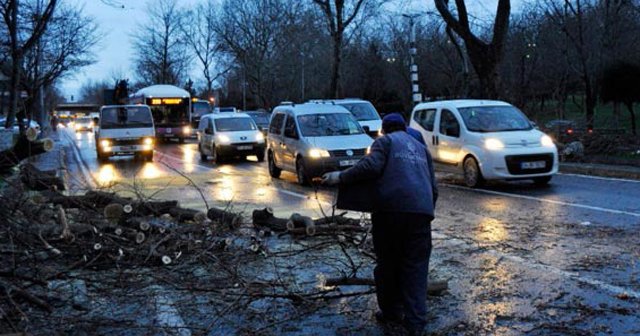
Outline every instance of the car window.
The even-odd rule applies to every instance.
[[[197,128],[201,129],[205,129],[208,125],[209,120],[208,118],[205,118],[201,119],[199,123],[199,127]]]
[[[455,137],[459,137],[460,133],[460,126],[458,121],[454,114],[448,110],[444,109],[441,111],[440,126],[440,133],[447,136]]]
[[[436,110],[434,109],[427,109],[425,110],[419,110],[415,112],[414,116],[414,120],[423,128],[428,131],[433,132],[435,122]]]
[[[148,107],[144,106],[129,106],[115,107],[103,108],[101,116],[101,128],[106,129],[113,128],[148,127],[153,127],[153,120]]]
[[[295,122],[295,120],[293,116],[289,115],[286,120],[284,132],[284,136],[290,138],[297,138],[297,128]]]
[[[285,115],[282,113],[278,113],[272,118],[269,129],[269,133],[279,135],[282,129],[283,124]]]
[[[527,117],[519,110],[512,106],[475,106],[477,107],[458,108],[460,114],[468,130],[474,132],[491,132],[514,131],[531,130],[533,127]]]
[[[256,130],[257,128],[255,124],[251,118],[247,117],[241,117],[237,118],[233,118],[215,119],[215,129],[219,132],[224,132],[245,131]]]
[[[345,113],[324,113],[320,114],[312,114],[302,115],[297,117],[298,123],[300,127],[300,133],[304,136],[312,137],[319,136],[335,136],[360,134],[364,133],[359,124],[351,114]]]
[[[360,102],[358,103],[340,103],[340,105],[344,107],[351,112],[358,121],[380,120],[380,118],[375,108],[371,103],[367,102]]]

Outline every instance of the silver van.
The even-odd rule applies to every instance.
[[[295,173],[299,184],[307,185],[313,177],[317,177],[326,172],[345,169],[354,165],[367,154],[373,141],[350,112],[340,105],[307,103],[297,105],[293,104],[281,105],[273,109],[267,137],[267,153],[269,173],[273,177],[278,178],[283,170]]]
[[[198,143],[198,148],[202,161],[206,161],[210,155],[218,164],[227,158],[236,157],[244,157],[255,155],[260,163],[264,161],[265,143],[265,139],[263,134],[249,115],[242,113],[219,113],[221,114],[210,113],[201,117],[197,131]]]

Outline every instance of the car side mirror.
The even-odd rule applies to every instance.
[[[362,127],[365,132],[365,133],[369,133],[370,131],[370,127],[365,125],[365,126]]]
[[[284,136],[290,138],[297,139],[299,138],[295,129],[285,129],[284,134]]]

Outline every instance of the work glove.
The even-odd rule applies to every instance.
[[[322,184],[325,185],[332,186],[336,185],[340,183],[340,176],[341,172],[337,171],[327,173],[323,174],[322,179]]]

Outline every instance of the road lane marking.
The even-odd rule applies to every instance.
[[[636,180],[620,178],[607,177],[599,176],[594,176],[581,174],[567,173],[557,173],[557,175],[561,175],[568,176],[583,178],[611,181],[624,182],[640,183],[640,180]]]
[[[579,282],[588,284],[605,290],[616,295],[625,294],[636,299],[640,299],[640,292],[630,289],[606,283],[606,282],[588,277],[581,276],[576,272],[565,271],[555,267],[535,262],[529,261],[521,257],[508,254],[492,249],[487,249],[485,252],[496,257],[506,259],[518,264],[520,264],[527,268],[536,269],[554,274],[566,278],[572,279]],[[432,232],[432,238],[445,241],[450,244],[461,245],[470,248],[475,248],[476,246],[472,245],[461,239],[457,238],[453,238],[445,234],[437,232]]]
[[[640,213],[633,212],[593,206],[576,203],[566,202],[542,198],[530,196],[509,193],[497,191],[482,189],[475,189],[456,185],[448,184],[443,183],[442,185],[454,189],[472,191],[482,193],[497,195],[507,197],[517,198],[542,202],[585,209],[590,210],[605,212],[614,214],[625,215],[636,217],[640,218]]]
[[[98,184],[98,182],[95,178],[90,172],[90,170],[86,162],[84,161],[75,141],[68,133],[63,131],[63,133],[71,143],[72,151],[73,152],[78,165],[81,172],[84,176],[85,182],[89,184],[91,188],[95,188]]]

